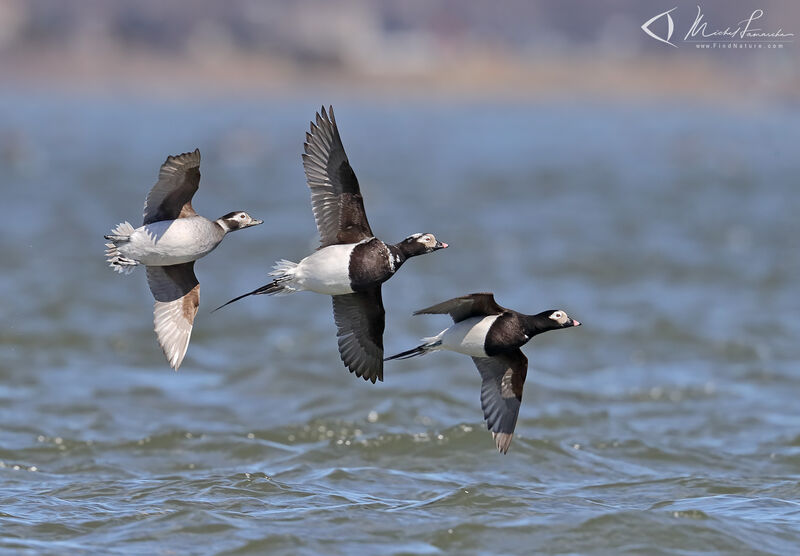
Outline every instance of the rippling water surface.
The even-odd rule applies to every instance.
[[[0,180],[3,196],[0,358],[0,549],[8,553],[430,554],[435,553],[794,553],[800,541],[800,291],[799,113],[791,108],[736,110],[663,106],[337,102],[336,111],[345,146],[362,185],[372,227],[386,241],[429,230],[452,248],[410,261],[384,288],[387,352],[401,351],[448,325],[445,316],[410,316],[413,310],[467,292],[491,290],[503,305],[531,313],[561,307],[585,323],[582,328],[539,336],[524,349],[531,362],[517,433],[507,456],[497,454],[481,417],[478,374],[467,357],[444,353],[387,364],[384,383],[373,385],[352,377],[339,362],[329,299],[312,294],[250,298],[211,315],[209,309],[263,283],[274,259],[303,257],[317,242],[300,159],[303,133],[320,100],[188,103],[7,97],[0,102]],[[202,299],[189,352],[180,373],[169,370],[152,333],[152,303],[142,271],[119,277],[104,265],[102,235],[120,220],[139,222],[143,200],[165,156],[200,147],[203,178],[194,206],[211,218],[243,208],[267,223],[233,235],[197,266]]]

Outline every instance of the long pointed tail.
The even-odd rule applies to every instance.
[[[426,343],[409,350],[390,356],[385,358],[384,361],[406,359],[418,356],[424,355],[438,344],[434,344]]]
[[[236,301],[252,295],[259,295],[264,294],[271,295],[279,293],[283,291],[284,287],[280,282],[280,280],[274,280],[274,281],[247,293],[234,298],[211,311],[212,313]]]
[[[276,277],[272,282],[245,294],[239,296],[214,309],[212,313],[234,302],[249,296],[265,294],[270,295],[286,293],[291,293],[298,290],[291,283],[298,264],[284,259],[275,263],[270,275]]]

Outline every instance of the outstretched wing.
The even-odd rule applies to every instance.
[[[160,345],[171,366],[176,370],[180,367],[187,350],[193,326],[193,322],[199,306],[199,284],[193,270],[194,261],[177,265],[165,266],[146,266],[148,284],[155,299],[154,314],[155,331]]]
[[[427,308],[414,312],[414,315],[423,314],[449,314],[455,323],[477,316],[485,316],[501,314],[506,309],[497,304],[492,293],[474,293],[451,299]]]
[[[199,167],[201,155],[198,149],[191,153],[184,153],[177,156],[168,156],[165,162],[160,168],[158,181],[151,189],[146,199],[144,208],[143,225],[158,221],[169,220],[197,215],[190,202],[199,186],[200,176]]]
[[[481,396],[481,404],[488,429],[492,432],[498,450],[505,454],[509,448],[518,417],[522,396],[523,388],[527,373],[527,366],[528,360],[520,350],[516,350],[508,354],[482,358],[476,357],[472,358],[482,377]]]
[[[385,312],[382,301],[380,285],[367,291],[350,294],[333,296],[333,309],[337,330],[338,344],[341,358],[346,367],[358,376],[375,383],[377,379],[383,382],[383,334],[385,326]]]
[[[357,178],[350,165],[342,143],[331,106],[328,116],[324,107],[316,115],[316,123],[312,122],[304,145],[303,164],[311,196],[312,207],[320,237],[322,247],[335,244],[354,243],[373,236],[367,219]]]

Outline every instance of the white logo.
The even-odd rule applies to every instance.
[[[724,28],[720,27],[710,27],[700,6],[698,5],[695,20],[682,39],[678,38],[676,42],[691,45],[695,48],[758,49],[766,49],[783,48],[785,44],[793,42],[795,34],[791,32],[784,32],[782,28],[774,29],[766,29],[757,26],[765,15],[765,11],[761,9],[754,9],[748,17]],[[679,47],[671,41],[675,28],[675,24],[671,14],[678,8],[675,7],[653,17],[641,25],[641,29],[651,38],[674,47]],[[651,26],[664,18],[666,19],[666,35],[660,35],[652,30]]]
[[[676,7],[657,15],[645,22],[640,28],[651,37],[659,41],[667,44],[676,48],[678,47],[670,41],[674,31],[674,23],[670,13],[678,8]],[[648,27],[652,24],[666,15],[668,25],[666,38],[659,37]]]

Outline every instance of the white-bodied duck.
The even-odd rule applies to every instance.
[[[155,299],[154,318],[155,331],[160,345],[172,368],[178,370],[186,353],[199,303],[199,283],[194,272],[194,262],[214,250],[229,232],[261,224],[262,220],[255,219],[245,212],[231,212],[213,221],[199,215],[193,209],[191,201],[199,186],[200,151],[196,151],[169,157],[161,167],[158,180],[147,196],[144,208],[143,226],[134,228],[128,221],[120,224],[107,236],[106,255],[110,266],[117,272],[128,274],[138,265],[145,265],[148,284]]]

